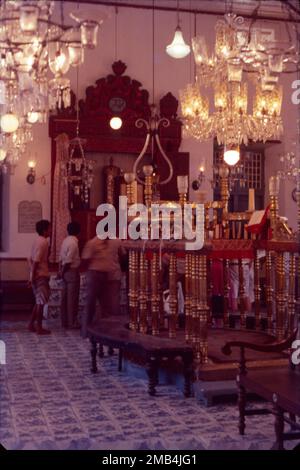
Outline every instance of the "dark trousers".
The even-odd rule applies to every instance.
[[[80,274],[78,269],[71,269],[65,272],[63,278],[62,302],[61,309],[61,319],[63,328],[74,327],[78,324],[78,306],[79,302],[80,280]]]
[[[96,304],[97,300],[99,301],[101,309],[101,316],[106,317],[120,314],[120,280],[109,280],[109,273],[92,270],[88,270],[86,277],[86,306],[82,321],[82,336],[86,338],[87,326],[91,324],[95,320]]]

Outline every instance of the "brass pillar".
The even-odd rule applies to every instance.
[[[210,325],[212,325],[212,301],[213,289],[213,285],[212,268],[213,260],[209,258],[207,258],[207,301],[209,308],[210,316],[209,314],[208,323]]]
[[[224,312],[223,317],[224,327],[228,327],[229,325],[229,295],[230,291],[229,266],[229,260],[224,258],[223,263],[223,275],[224,295]]]
[[[260,295],[261,291],[260,286],[260,261],[258,257],[258,253],[256,249],[255,251],[254,266],[254,288],[255,310],[255,328],[258,329],[260,328],[261,315],[260,310]]]
[[[272,283],[272,253],[269,251],[267,251],[266,258],[266,293],[267,315],[267,328],[268,334],[272,334],[273,332],[273,295],[274,293]]]
[[[197,322],[197,308],[196,285],[198,275],[196,263],[196,256],[194,253],[190,255],[191,257],[191,262],[190,266],[191,270],[190,281],[190,315],[191,335],[191,339],[193,347],[195,348],[197,343],[197,328],[196,330]],[[200,357],[198,358],[196,357],[195,359],[200,361]]]
[[[178,313],[177,289],[177,268],[175,252],[170,254],[169,275],[169,302],[170,310],[169,333],[169,338],[175,338],[176,336],[177,317]]]
[[[160,304],[159,291],[159,270],[158,253],[153,251],[153,256],[151,262],[151,299],[152,321],[152,335],[156,336],[159,335],[159,308]]]
[[[239,258],[238,262],[239,282],[239,289],[240,309],[240,326],[243,330],[246,326],[246,318],[245,297],[245,284],[244,279],[243,260]]]
[[[148,207],[150,207],[152,202],[152,189],[153,179],[152,175],[150,176],[145,176],[145,184],[144,193],[145,205]]]
[[[281,252],[276,252],[276,297],[275,295],[276,302],[276,336],[279,341],[284,338],[285,330],[284,324],[286,305],[286,292],[285,288],[286,284],[285,281],[284,258],[284,254]]]
[[[147,261],[144,252],[140,252],[139,275],[140,284],[139,295],[139,302],[140,318],[139,327],[140,332],[146,334],[147,332]]]
[[[289,266],[289,273],[288,280],[289,284],[288,291],[288,329],[290,334],[293,330],[295,325],[295,309],[296,305],[295,292],[295,283],[296,277],[295,279],[296,271],[296,260],[295,255],[294,253],[290,253]]]
[[[129,299],[130,319],[129,326],[131,330],[136,331],[138,330],[138,299],[139,295],[138,290],[138,253],[134,250],[130,250],[129,253]]]
[[[208,341],[207,337],[208,323],[208,316],[207,293],[207,258],[203,255],[198,256],[199,270],[199,288],[198,293],[199,317],[199,331],[201,362],[204,364],[208,362]]]
[[[192,340],[191,321],[191,265],[192,255],[186,252],[185,257],[185,338],[188,343]]]

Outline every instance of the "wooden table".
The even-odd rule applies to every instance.
[[[145,361],[148,378],[148,393],[153,397],[156,393],[156,387],[158,384],[158,369],[160,362],[164,359],[174,360],[179,357],[182,359],[184,380],[184,393],[185,397],[191,397],[191,381],[193,370],[193,351],[190,346],[178,340],[148,335],[130,331],[126,323],[126,319],[122,317],[117,316],[110,319],[104,319],[97,323],[88,327],[87,332],[91,342],[91,351],[92,365],[91,372],[97,373],[97,345],[99,345],[99,356],[103,358],[103,345],[119,350],[119,371],[122,371],[122,364],[123,352],[127,352],[136,354]]]

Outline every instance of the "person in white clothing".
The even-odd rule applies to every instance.
[[[80,232],[80,224],[76,222],[70,222],[67,227],[68,236],[63,241],[60,252],[59,261],[59,272],[58,277],[63,278],[62,302],[61,307],[61,319],[63,328],[80,328],[78,317],[79,291],[80,289],[80,273],[79,269],[80,265],[80,259],[78,241],[78,236]]]
[[[32,287],[35,298],[35,303],[28,327],[29,331],[35,332],[41,335],[49,334],[51,332],[42,327],[43,313],[44,306],[48,303],[50,293],[49,284],[49,273],[48,264],[49,246],[48,239],[51,229],[50,221],[42,219],[36,223],[36,231],[38,235],[33,243],[31,253],[29,260],[30,272],[29,287]]]

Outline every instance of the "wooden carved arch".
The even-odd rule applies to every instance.
[[[112,64],[112,73],[97,80],[94,85],[86,87],[85,99],[79,101],[79,135],[86,140],[85,151],[101,153],[129,153],[139,155],[145,140],[146,128],[136,128],[135,123],[138,118],[149,119],[150,113],[149,94],[147,90],[143,89],[140,82],[124,74],[127,67],[121,60]],[[167,117],[170,121],[170,127],[160,127],[159,134],[161,142],[165,150],[171,156],[173,163],[181,143],[181,132],[182,122],[177,118],[178,101],[171,93],[167,93],[160,101],[159,108],[160,117]],[[49,123],[49,135],[52,140],[51,154],[52,160],[52,183],[56,158],[56,151],[55,138],[62,133],[66,133],[70,139],[76,136],[76,96],[72,93],[71,106],[62,110],[58,110],[56,114],[50,116]],[[175,165],[175,176],[168,186],[176,187],[176,174],[188,174],[188,158],[181,158]],[[110,128],[109,121],[114,116],[119,116],[123,122],[122,127],[117,131]],[[162,176],[167,169],[164,162],[157,160],[158,170]],[[176,171],[177,164],[183,166],[181,171]],[[163,191],[168,191],[167,186]]]

